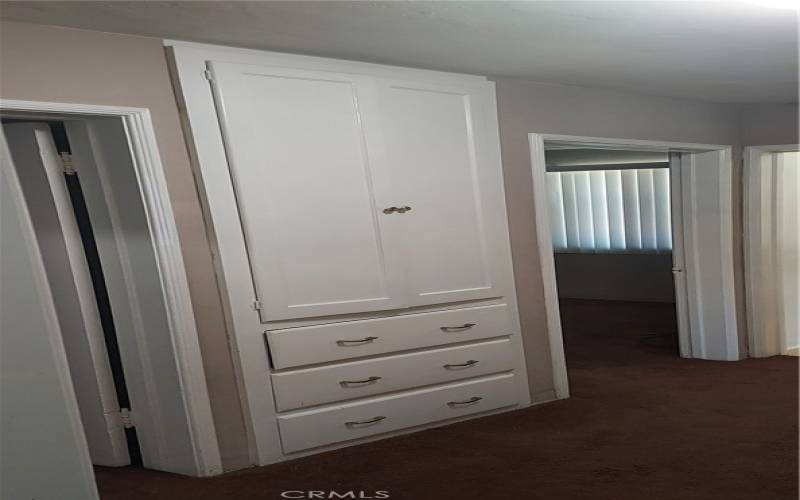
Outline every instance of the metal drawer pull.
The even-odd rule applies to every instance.
[[[467,368],[475,365],[480,361],[476,360],[469,360],[465,362],[458,364],[447,364],[443,365],[443,368],[448,369]]]
[[[336,340],[336,344],[340,346],[359,345],[370,343],[379,338],[375,336],[370,336],[362,339],[354,340]]]
[[[381,211],[385,214],[399,213],[402,214],[412,210],[413,209],[409,206],[397,207],[393,206],[384,209]]]
[[[377,423],[388,418],[385,416],[377,416],[371,419],[360,421],[351,421],[345,422],[345,427],[351,428],[362,425],[367,425]]]
[[[467,400],[461,401],[456,401],[448,402],[447,405],[451,407],[459,407],[461,406],[474,404],[483,399],[484,398],[480,397],[475,396]]]
[[[464,325],[458,326],[444,326],[439,328],[444,332],[454,332],[468,330],[477,325],[474,323],[465,323]]]
[[[379,376],[371,376],[367,378],[360,380],[352,380],[354,381],[346,380],[340,381],[339,384],[346,387],[347,386],[361,384],[368,384],[373,383],[383,378]]]

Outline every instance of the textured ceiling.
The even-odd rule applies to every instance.
[[[532,80],[618,89],[641,93],[722,102],[757,103],[797,101],[798,74],[797,11],[764,6],[754,1],[698,2],[295,2],[1,2],[0,15],[4,19],[290,52]]]

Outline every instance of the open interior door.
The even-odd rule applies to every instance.
[[[732,171],[730,149],[703,152],[679,153],[671,157],[673,228],[673,255],[680,347],[681,356],[714,360],[737,360],[741,358],[737,321],[734,277],[732,199]]]
[[[122,466],[130,464],[130,457],[105,341],[103,329],[88,265],[66,182],[63,167],[47,124],[39,123],[11,123],[3,127],[29,210],[51,288],[82,421],[92,460],[95,465]]]
[[[71,381],[59,324],[41,254],[17,174],[4,137],[0,132],[0,295],[2,299],[0,310],[0,424],[0,498],[9,499],[52,498],[97,499],[98,495],[76,400]]]
[[[783,354],[797,354],[800,349],[800,256],[800,207],[798,200],[800,196],[800,145],[750,146],[744,149],[744,168],[745,286],[746,290],[749,355],[755,357],[765,357]]]

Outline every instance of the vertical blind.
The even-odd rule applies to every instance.
[[[669,172],[669,168],[645,168],[639,169],[546,172],[553,245],[556,251],[616,252],[647,252],[670,251],[672,247]]]

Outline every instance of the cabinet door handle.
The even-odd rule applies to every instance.
[[[375,336],[369,336],[362,339],[352,340],[337,340],[336,343],[337,345],[342,346],[361,345],[373,342],[375,340],[379,338]]]
[[[480,361],[476,360],[468,360],[468,361],[458,364],[447,364],[443,365],[443,368],[448,369],[452,369],[465,368],[470,367],[475,365]]]
[[[351,421],[345,422],[345,426],[349,428],[356,427],[362,425],[367,425],[377,423],[388,418],[385,416],[376,416],[371,419],[359,421]]]
[[[352,385],[365,384],[369,384],[378,381],[383,377],[377,376],[371,376],[367,378],[360,380],[344,380],[339,382],[339,384],[345,387]]]
[[[469,405],[474,404],[483,399],[484,398],[476,396],[466,400],[460,401],[452,401],[447,403],[448,406],[453,407],[457,407]]]
[[[464,325],[458,326],[444,326],[439,328],[444,332],[455,332],[468,330],[477,325],[474,323],[465,323]]]
[[[412,210],[413,209],[409,206],[405,206],[397,208],[397,212],[402,214]]]

